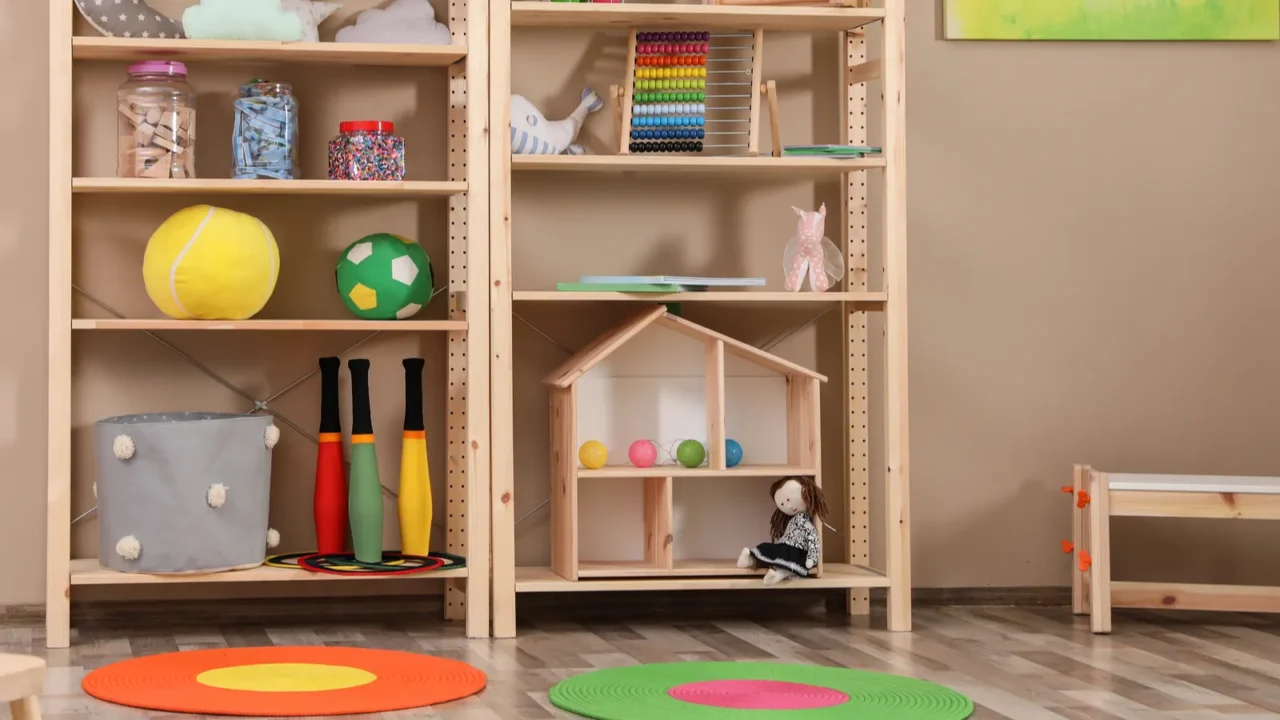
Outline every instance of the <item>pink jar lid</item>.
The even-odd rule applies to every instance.
[[[183,76],[187,76],[187,69],[184,63],[172,61],[143,61],[133,65],[128,68],[129,75],[146,74],[161,74]]]

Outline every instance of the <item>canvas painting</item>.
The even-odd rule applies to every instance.
[[[1171,40],[1216,41],[1225,40],[1280,40],[1280,3],[1276,0],[945,0],[945,29],[948,40]]]

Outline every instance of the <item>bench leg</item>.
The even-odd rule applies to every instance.
[[[41,720],[38,698],[33,696],[9,702],[10,710],[13,720]]]
[[[1080,572],[1078,565],[1081,551],[1085,548],[1085,511],[1076,507],[1076,498],[1080,490],[1084,487],[1087,470],[1086,466],[1076,465],[1073,469],[1073,491],[1071,499],[1072,517],[1072,533],[1071,540],[1074,549],[1071,560],[1072,611],[1074,615],[1082,615],[1087,614],[1085,597],[1084,574]]]
[[[1092,562],[1089,572],[1091,628],[1093,633],[1110,633],[1112,628],[1111,607],[1109,481],[1106,473],[1090,471],[1087,490],[1090,494],[1090,501],[1086,508],[1089,518],[1089,550]]]

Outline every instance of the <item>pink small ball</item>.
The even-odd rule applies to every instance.
[[[651,441],[647,440],[637,440],[630,445],[628,454],[630,460],[635,467],[644,468],[652,467],[656,461],[657,455],[657,449]]]

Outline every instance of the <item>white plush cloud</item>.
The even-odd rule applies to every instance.
[[[337,33],[336,40],[340,42],[415,44],[446,45],[452,41],[447,27],[434,19],[434,9],[428,0],[396,0],[386,9],[370,9],[360,14],[355,25],[344,28]]]

